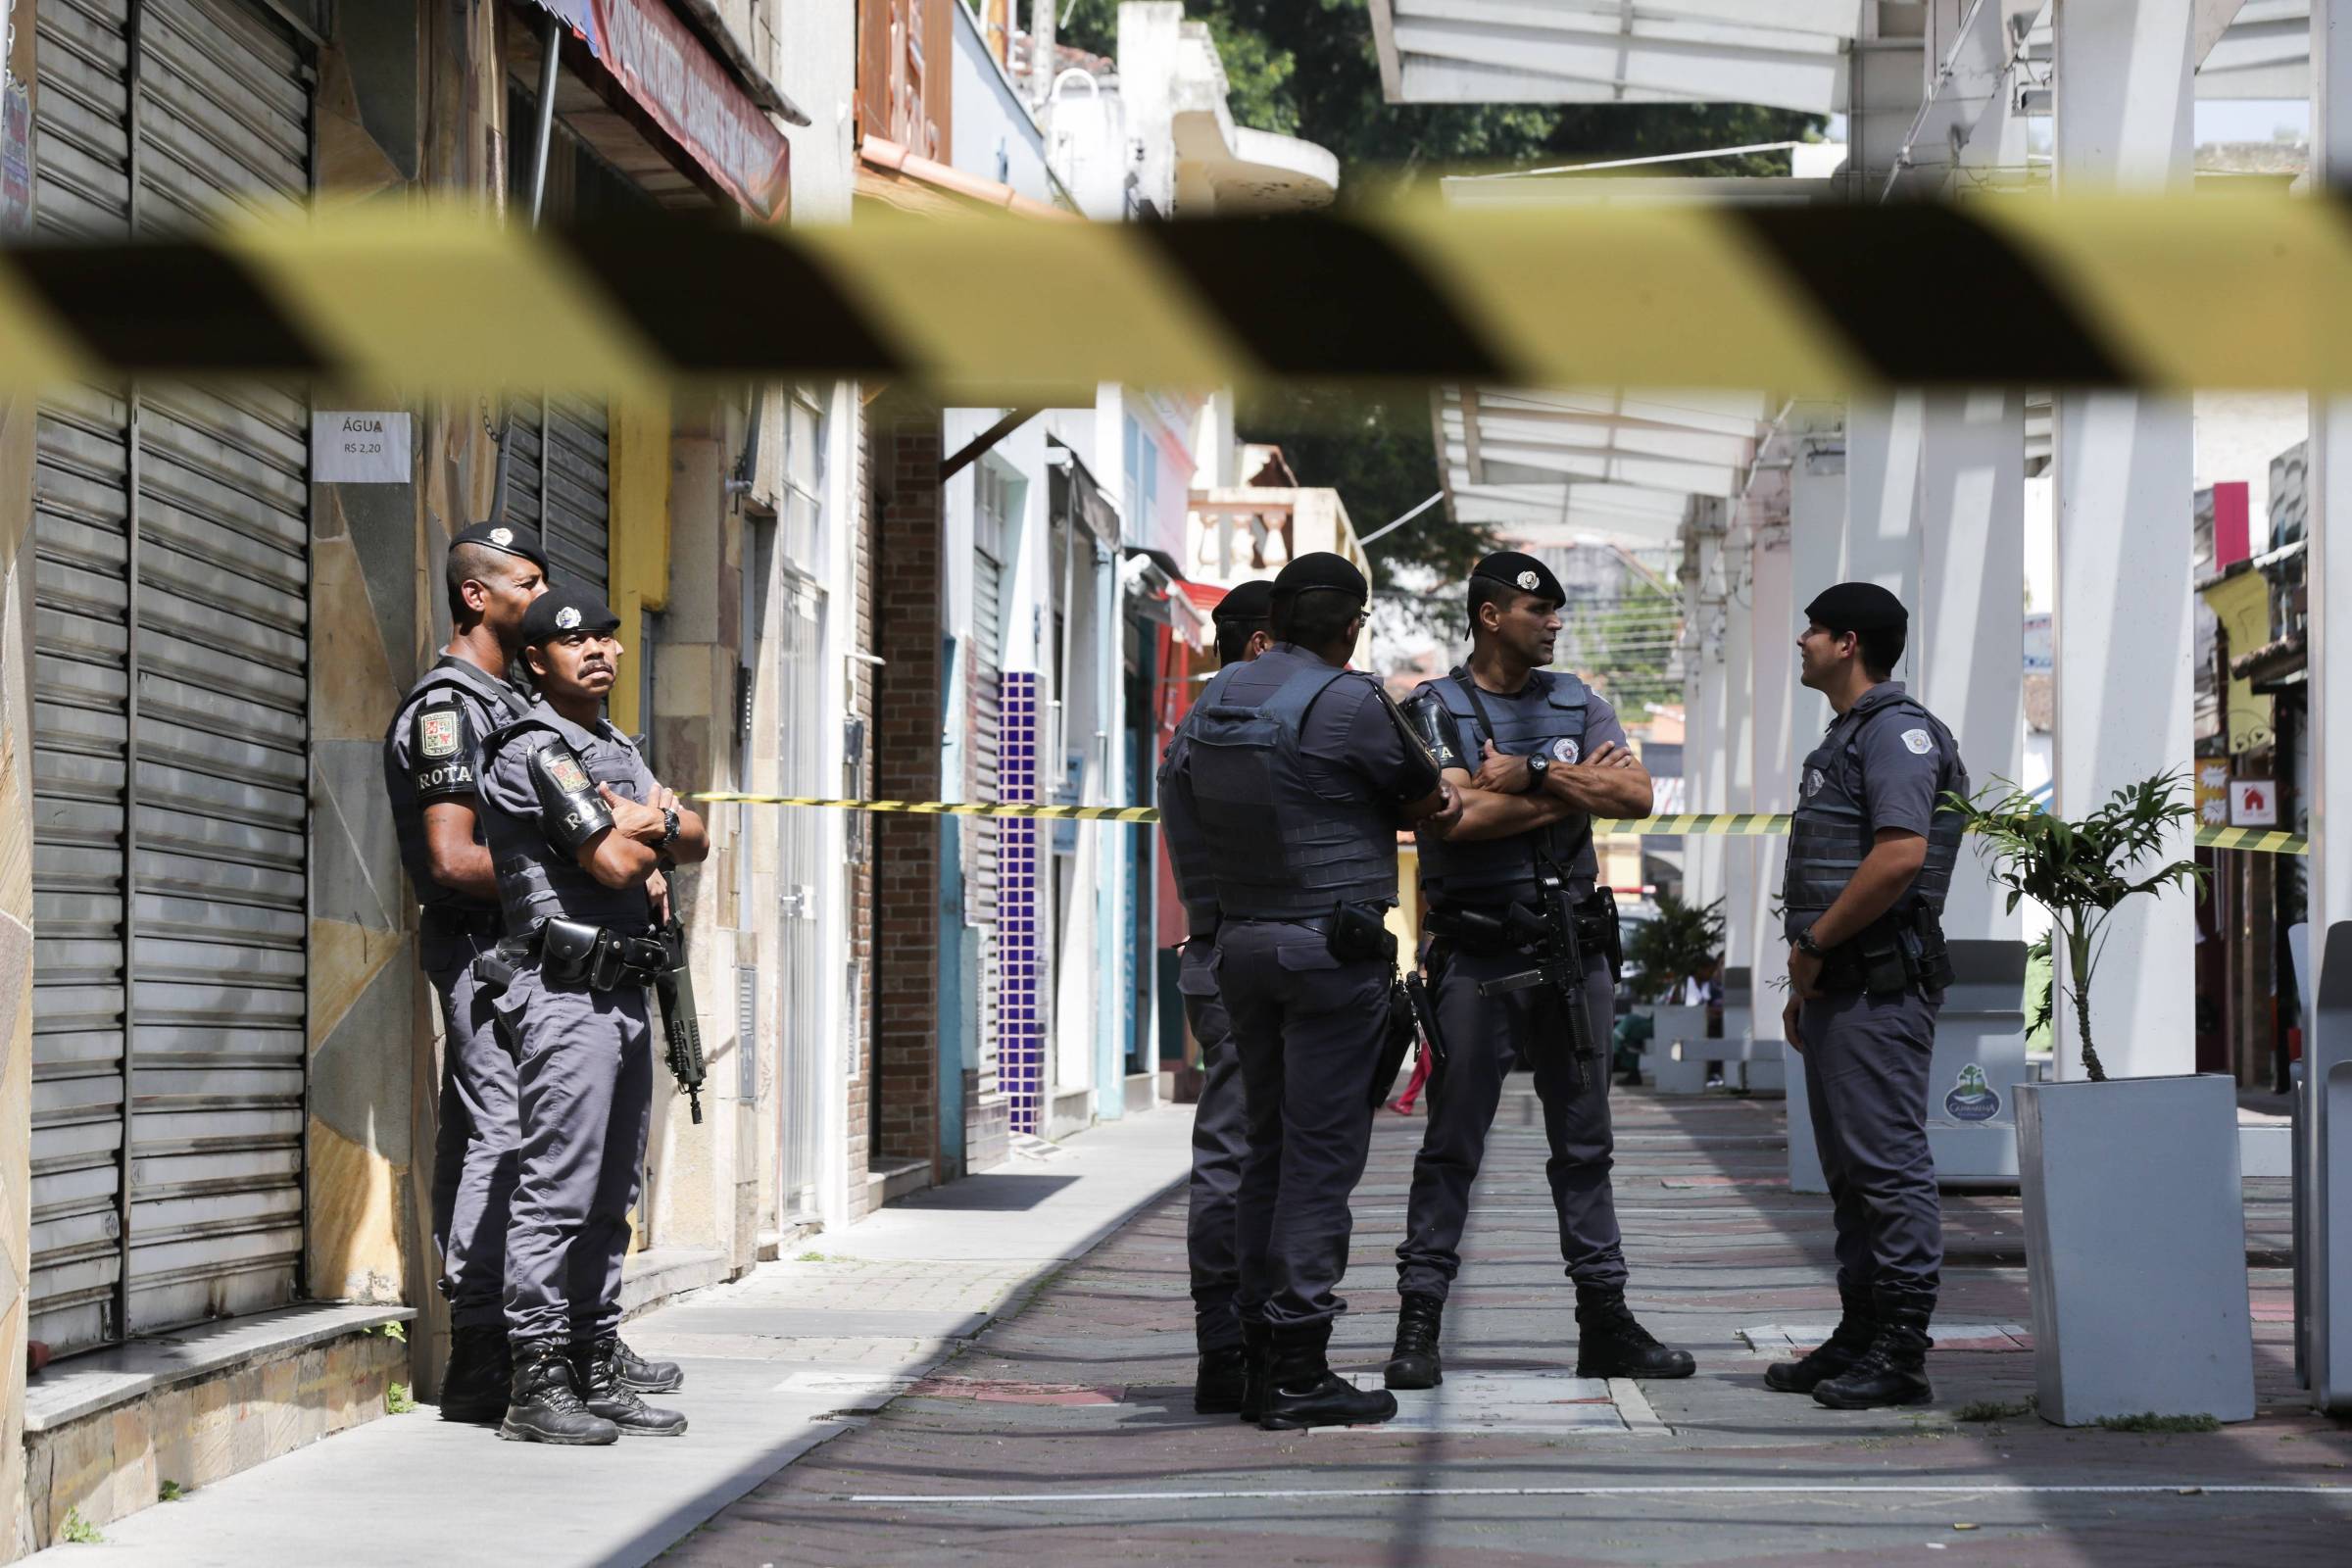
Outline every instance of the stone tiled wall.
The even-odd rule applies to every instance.
[[[447,1335],[429,1228],[432,1150],[437,1130],[440,1036],[437,1002],[415,962],[416,895],[405,881],[382,794],[380,741],[400,698],[447,641],[450,625],[440,572],[452,532],[486,514],[495,465],[485,409],[471,402],[415,410],[415,465],[410,485],[316,485],[312,526],[313,808],[310,956],[309,1293],[315,1298],[411,1303],[421,1312],[410,1335],[421,1393],[434,1390]],[[321,200],[366,197],[416,182],[497,206],[504,188],[504,106],[495,0],[455,0],[415,10],[426,81],[397,68],[404,41],[385,11],[371,15],[367,58],[353,63],[335,46],[322,53],[318,107]],[[418,144],[384,145],[385,126],[422,125]]]
[[[945,623],[945,564],[942,560],[941,431],[938,410],[885,399],[874,406],[875,645],[884,664],[876,700],[874,797],[886,799],[935,800],[940,784],[940,737],[944,709],[941,628]],[[882,1123],[873,1133],[880,1159],[928,1159],[938,1180],[939,1046],[938,1041],[940,818],[881,815],[874,818],[876,980],[874,1049]]]
[[[379,1333],[357,1333],[247,1365],[231,1374],[168,1388],[35,1435],[22,1446],[26,1468],[26,1515],[33,1548],[53,1544],[71,1513],[97,1527],[155,1504],[166,1481],[191,1492],[385,1413],[388,1389],[407,1378],[408,1347]]]

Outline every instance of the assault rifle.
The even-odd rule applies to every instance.
[[[1512,938],[1535,949],[1536,967],[1480,983],[1481,996],[1499,996],[1545,984],[1555,988],[1567,1012],[1579,1091],[1590,1088],[1589,1058],[1598,1053],[1586,1004],[1586,961],[1574,910],[1558,868],[1545,859],[1537,866],[1539,890],[1533,910],[1522,905],[1513,905],[1504,922]]]
[[[660,929],[664,960],[655,974],[655,987],[659,998],[667,1047],[667,1065],[688,1096],[692,1122],[699,1125],[703,1121],[698,1096],[706,1080],[706,1067],[684,932],[681,922],[674,916]]]

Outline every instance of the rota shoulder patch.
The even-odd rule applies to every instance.
[[[1928,731],[1924,729],[1916,728],[1903,732],[1902,741],[1913,754],[1926,755],[1933,749],[1933,741]]]
[[[569,748],[559,744],[544,748],[537,754],[540,764],[548,776],[560,789],[568,794],[585,794],[590,786],[586,771]]]
[[[443,758],[456,754],[460,740],[460,717],[455,710],[429,710],[419,713],[418,734],[418,751],[424,758]]]

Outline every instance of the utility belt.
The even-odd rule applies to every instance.
[[[1330,912],[1318,914],[1252,916],[1225,916],[1223,923],[1296,925],[1321,933],[1332,956],[1344,962],[1375,959],[1393,962],[1397,955],[1396,937],[1386,926],[1386,904],[1337,905]]]
[[[1916,989],[1924,993],[1939,993],[1950,986],[1956,976],[1937,913],[1923,902],[1909,910],[1886,914],[1853,937],[1825,953],[1817,990],[1831,994],[1890,994]]]
[[[487,977],[502,986],[511,983],[516,968],[535,959],[544,978],[558,985],[582,985],[597,993],[653,986],[659,974],[667,967],[667,950],[658,936],[634,935],[575,921],[549,917],[526,936],[505,940],[476,965]]]
[[[1532,921],[1541,918],[1531,903],[1512,902],[1490,906],[1451,905],[1430,908],[1425,921],[1427,930],[1469,953],[1530,953],[1537,943],[1521,933],[1537,929]],[[1614,893],[1604,888],[1570,906],[1578,940],[1589,951],[1607,956],[1613,975],[1622,969],[1622,944]]]

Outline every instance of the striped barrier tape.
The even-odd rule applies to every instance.
[[[677,381],[840,376],[918,386],[946,404],[1091,406],[1099,382],[1184,387],[1387,380],[1755,388],[1818,395],[1877,386],[2283,387],[2352,393],[2352,221],[2338,197],[2268,193],[2182,199],[2075,196],[1938,204],[1449,207],[1424,199],[1313,215],[1116,224],[877,214],[841,226],[729,228],[676,215],[535,233],[449,206],[343,205],[290,218],[239,213],[206,234],[75,244],[28,236],[0,249],[0,391],[134,375],[308,382],[344,399],[522,390],[632,396]],[[1005,311],[1006,277],[1049,281],[1053,312]],[[1966,278],[1966,286],[1923,295],[1922,278]]]
[[[705,791],[689,798],[706,803],[794,806],[886,813],[1115,821],[1155,825],[1161,814],[1153,808],[1062,806],[1029,803],[866,801]],[[1792,818],[1786,813],[1682,813],[1635,819],[1594,819],[1595,831],[1652,836],[1788,836]],[[2199,847],[2295,855],[2307,854],[2308,844],[2303,835],[2265,829],[2200,827],[2195,837]]]

